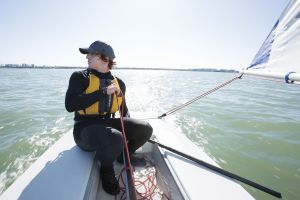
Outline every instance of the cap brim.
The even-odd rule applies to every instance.
[[[79,48],[79,50],[82,54],[86,54],[90,53],[90,50],[87,48]]]

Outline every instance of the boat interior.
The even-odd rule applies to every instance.
[[[154,199],[152,200],[169,199],[180,200],[184,199],[167,165],[160,148],[154,144],[148,143],[148,142],[136,152],[136,157],[143,157],[146,161],[146,165],[138,165],[132,166],[133,170],[134,178],[135,182],[136,194],[137,199]],[[121,189],[120,193],[118,195],[114,196],[108,194],[102,189],[102,185],[101,180],[99,173],[99,168],[100,164],[95,161],[91,174],[88,186],[86,190],[85,198],[90,200],[99,199],[128,199],[132,198],[125,192],[128,190],[126,178],[126,171],[124,165],[117,162],[114,163],[115,170]]]

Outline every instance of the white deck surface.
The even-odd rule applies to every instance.
[[[84,196],[87,183],[88,183],[89,177],[93,163],[93,154],[82,151],[76,145],[73,139],[72,131],[70,131],[50,148],[22,175],[0,196],[0,200],[16,200],[14,199],[26,200],[82,200]]]

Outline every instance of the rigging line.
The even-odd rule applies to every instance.
[[[127,145],[127,140],[125,132],[124,123],[123,112],[124,114],[124,96],[121,90],[120,93],[120,94],[122,98],[122,102],[121,105],[120,105],[117,92],[115,92],[117,104],[119,109],[121,126],[123,139],[124,148],[123,152],[124,152],[123,156],[125,168],[127,172],[127,177],[128,178],[129,178],[131,183],[128,183],[128,191],[127,196],[130,200],[131,199],[137,200],[137,193],[135,187],[133,172],[133,170],[130,159],[128,146]],[[129,189],[129,184],[131,184],[131,186]],[[129,191],[131,189],[134,191]],[[129,176],[130,174],[130,177],[128,177]]]
[[[144,120],[156,120],[160,118],[156,117],[150,117],[148,118],[137,118],[135,119]]]
[[[240,76],[235,77],[228,81],[202,94],[194,98],[189,101],[174,108],[157,117],[158,119],[162,119],[162,118],[175,112],[191,104],[212,93],[227,85],[236,80],[242,78],[243,74],[238,75]]]

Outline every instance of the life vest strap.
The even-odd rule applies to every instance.
[[[96,119],[106,119],[115,118],[115,113],[108,113],[101,115],[102,114],[96,115],[98,114],[91,114],[83,117],[87,118],[91,118],[89,117]]]

